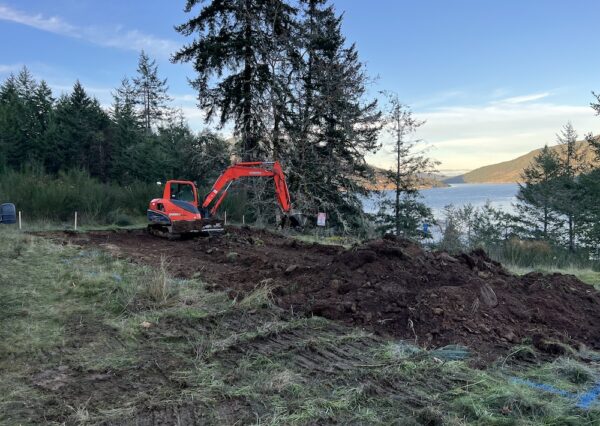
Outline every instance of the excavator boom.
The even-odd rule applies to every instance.
[[[207,210],[216,197],[217,200],[209,211],[213,215],[215,214],[227,194],[228,188],[234,181],[243,177],[273,177],[275,185],[276,198],[283,213],[289,213],[291,209],[291,205],[289,192],[283,171],[279,162],[244,162],[236,164],[226,169],[216,181],[211,190],[202,203],[202,208]]]

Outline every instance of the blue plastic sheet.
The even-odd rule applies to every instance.
[[[596,401],[600,395],[600,383],[598,383],[588,391],[578,394],[565,391],[544,383],[538,383],[527,379],[515,378],[511,379],[513,383],[522,384],[530,387],[536,389],[568,398],[574,400],[577,407],[584,409],[589,409]]]

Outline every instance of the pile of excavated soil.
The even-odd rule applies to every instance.
[[[486,357],[492,357],[521,342],[531,342],[542,351],[559,354],[566,349],[555,341],[574,346],[581,344],[600,350],[600,293],[572,276],[531,274],[520,277],[512,275],[480,251],[453,257],[445,253],[427,252],[410,242],[393,238],[372,241],[348,250],[338,247],[304,243],[267,232],[233,228],[227,236],[175,242],[161,239],[140,232],[101,232],[63,236],[72,242],[86,246],[101,246],[117,255],[148,264],[158,264],[161,257],[168,257],[170,272],[181,277],[198,277],[220,290],[228,290],[233,297],[242,297],[257,286],[266,285],[273,288],[273,297],[276,304],[295,313],[313,314],[372,330],[386,336],[417,341],[422,346],[432,347],[454,344],[466,345]]]
[[[452,257],[445,253],[427,252],[406,241],[390,239],[373,241],[357,248],[335,255],[327,266],[309,275],[299,275],[296,288],[289,294],[284,287],[278,291],[277,303],[282,306],[306,311],[332,319],[369,326],[386,334],[408,339],[416,339],[420,345],[437,346],[448,344],[464,344],[476,350],[494,353],[507,347],[530,339],[535,346],[546,352],[561,353],[565,348],[552,342],[557,341],[572,345],[581,344],[600,349],[600,293],[573,276],[532,273],[521,277],[511,275],[482,251]]]

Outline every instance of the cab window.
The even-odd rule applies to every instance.
[[[195,201],[193,190],[191,185],[187,184],[171,183],[170,191],[171,199],[184,201],[194,203]]]

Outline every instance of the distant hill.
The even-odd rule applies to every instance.
[[[389,190],[394,189],[394,185],[387,181],[385,175],[386,171],[383,169],[375,167],[375,183],[367,182],[362,182],[368,190]],[[420,189],[426,189],[444,187],[448,187],[448,184],[443,181],[445,177],[443,176],[428,173],[420,175],[420,182],[417,187]]]
[[[474,170],[462,175],[449,178],[443,181],[448,184],[463,183],[512,183],[521,181],[521,175],[524,169],[529,166],[535,157],[543,150],[540,148],[512,160],[486,166]],[[564,156],[564,147],[559,145],[549,147]],[[593,152],[589,148],[586,157],[586,161],[593,162],[594,158]],[[589,145],[584,141],[577,142],[581,147]]]

